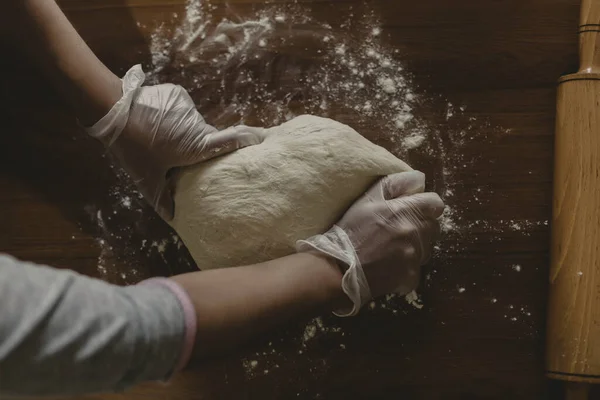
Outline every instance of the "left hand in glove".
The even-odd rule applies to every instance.
[[[193,165],[244,147],[261,143],[267,135],[267,129],[239,126],[219,131],[205,122],[188,93],[180,86],[170,84],[142,87],[145,76],[140,66],[136,65],[129,70],[123,79],[123,90],[122,97],[103,118],[87,130],[90,135],[102,141],[130,175],[143,195],[165,220],[173,219],[174,207],[169,171],[174,168]]]
[[[343,268],[342,288],[353,304],[353,308],[337,311],[337,315],[342,316],[356,315],[359,311],[371,298],[394,292],[405,294],[417,287],[420,268],[428,259],[440,229],[438,220],[444,209],[444,203],[436,193],[423,193],[425,186],[425,175],[418,171],[408,171],[387,176],[381,179],[348,209],[342,218],[328,232],[297,242],[298,252],[312,252],[336,259]]]

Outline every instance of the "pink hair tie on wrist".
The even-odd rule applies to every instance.
[[[189,296],[185,290],[180,285],[173,281],[166,278],[152,278],[138,283],[141,285],[159,285],[165,287],[171,291],[178,299],[183,311],[185,322],[185,327],[184,340],[180,357],[173,372],[177,372],[183,369],[188,363],[191,357],[195,342],[197,329],[197,319],[195,309]]]

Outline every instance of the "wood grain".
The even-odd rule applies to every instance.
[[[555,145],[554,188],[552,235],[547,352],[547,369],[549,377],[573,382],[600,383],[600,343],[596,338],[600,337],[598,322],[600,318],[600,282],[600,253],[598,248],[600,241],[600,218],[597,214],[600,197],[600,166],[598,162],[600,119],[598,115],[600,80],[597,42],[600,31],[600,1],[587,0],[582,3],[580,22],[580,67],[578,72],[561,78],[558,91]],[[576,392],[576,385],[569,385],[569,392]],[[585,398],[586,389],[581,388],[581,398]]]
[[[323,333],[304,347],[300,339],[307,321],[291,324],[222,359],[207,361],[181,374],[168,385],[145,384],[121,394],[90,397],[98,399],[288,399],[292,398],[355,399],[534,399],[561,398],[562,389],[544,378],[544,347],[550,229],[543,223],[551,217],[553,141],[557,77],[577,70],[577,31],[579,0],[448,0],[406,1],[375,0],[369,1],[299,1],[313,16],[334,26],[345,18],[361,20],[366,6],[381,19],[384,44],[399,51],[397,57],[413,76],[414,85],[426,101],[416,112],[448,142],[465,130],[471,139],[453,154],[455,183],[452,206],[460,210],[464,229],[444,238],[447,250],[428,265],[421,291],[425,307],[419,311],[399,300],[397,316],[378,306],[349,321],[324,317],[325,325],[342,329],[343,338]],[[17,43],[2,44],[0,97],[14,106],[0,110],[3,123],[0,145],[0,250],[25,259],[75,270],[120,284],[133,283],[147,276],[180,272],[190,269],[185,252],[170,247],[163,256],[153,248],[140,248],[141,240],[157,241],[170,235],[169,229],[136,199],[134,210],[120,210],[110,222],[109,230],[124,230],[123,237],[111,239],[112,252],[103,255],[97,239],[104,236],[96,217],[99,209],[107,216],[120,200],[113,188],[121,184],[97,143],[85,137],[52,91],[18,51]],[[132,63],[150,64],[149,41],[154,21],[170,21],[184,10],[184,1],[65,0],[60,3],[92,49],[116,72],[122,74]],[[230,9],[218,0],[215,18],[220,18],[232,9],[241,17],[267,6],[259,1],[229,1]],[[269,373],[245,374],[243,359],[269,364]],[[435,170],[424,155],[413,154],[410,162],[428,172]],[[535,222],[522,229],[490,229],[511,224],[510,220]],[[448,103],[466,108],[463,113],[447,120]],[[356,122],[340,103],[338,113],[350,123]],[[363,132],[369,137],[376,137],[376,121]],[[105,275],[98,270],[99,257],[109,270]],[[195,92],[195,100],[215,94]],[[289,64],[299,59],[290,54],[283,60]],[[262,356],[275,349],[275,356]]]
[[[580,67],[579,73],[596,73],[600,71],[600,52],[597,51],[600,28],[600,7],[598,2],[594,0],[583,0],[581,8],[579,35]]]
[[[600,219],[596,212],[600,199],[600,167],[597,162],[597,155],[600,148],[599,136],[600,122],[595,109],[599,101],[600,81],[586,78],[588,74],[577,74],[575,79],[561,83],[558,94],[557,125],[555,148],[555,179],[552,257],[550,276],[550,296],[547,351],[549,376],[559,379],[575,380],[594,382],[600,381],[600,344],[595,339],[600,333],[597,321],[600,317],[599,299],[600,255],[598,251]]]

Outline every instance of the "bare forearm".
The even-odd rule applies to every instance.
[[[1,22],[3,35],[14,42],[19,42],[21,48],[37,66],[51,81],[84,124],[92,124],[103,116],[121,96],[121,81],[94,54],[73,27],[54,0],[24,0],[20,1],[10,0]]]
[[[242,267],[186,274],[172,278],[188,292],[195,306],[198,322],[196,356],[215,354],[234,347],[255,335],[289,319],[312,312],[327,312],[344,305],[347,299],[341,289],[341,272],[333,262],[322,257],[306,254],[298,254],[260,264]]]

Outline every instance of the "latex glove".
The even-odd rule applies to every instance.
[[[261,143],[267,135],[266,129],[239,126],[219,131],[205,122],[188,93],[180,86],[170,84],[142,87],[145,77],[140,65],[136,65],[129,70],[123,79],[123,92],[122,97],[105,116],[87,131],[92,136],[101,140],[130,175],[143,195],[166,221],[173,218],[174,206],[172,194],[173,186],[169,178],[169,171],[174,168],[192,165],[224,154],[240,148]]]
[[[352,309],[335,312],[340,316],[356,315],[362,306],[374,297],[394,292],[405,294],[415,289],[418,284],[420,268],[430,257],[433,245],[439,234],[439,220],[445,205],[436,193],[423,193],[425,185],[425,175],[418,171],[410,171],[384,177],[370,188],[360,199],[356,201],[333,228],[324,234],[312,237],[297,244],[298,251],[314,251],[336,259],[345,271],[342,281],[342,288],[353,303]]]

